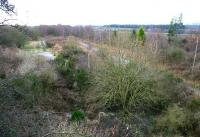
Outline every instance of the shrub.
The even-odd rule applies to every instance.
[[[16,25],[13,27],[27,36],[32,40],[38,40],[38,39],[40,35],[39,30],[35,28],[26,26]]]
[[[160,92],[158,93],[163,94],[165,94],[165,96],[172,100],[174,99],[175,102],[178,101],[178,97],[182,95],[179,94],[183,93],[182,86],[183,85],[181,85],[183,81],[182,79],[178,77],[173,75],[173,74],[169,72],[161,71],[162,72],[158,73],[157,80],[157,87]]]
[[[186,52],[182,49],[177,47],[173,47],[173,46],[167,49],[167,57],[168,61],[172,62],[183,61],[186,57]]]
[[[55,45],[54,44],[50,42],[46,42],[46,43],[47,48],[51,48]]]
[[[179,106],[175,104],[173,105],[168,107],[168,109],[163,114],[156,118],[155,132],[161,132],[163,135],[168,136],[172,136],[176,134],[178,134],[184,136],[188,136],[193,135],[194,131],[196,131],[198,127],[198,119],[195,119],[194,114],[187,110],[187,109],[179,107]]]
[[[163,98],[157,94],[156,87],[155,77],[156,72],[150,69],[146,66],[140,62],[130,61],[127,65],[123,65],[117,64],[112,61],[108,61],[102,66],[98,66],[96,72],[94,72],[94,86],[95,94],[98,94],[100,102],[97,102],[100,104],[113,111],[129,111],[127,112],[144,111],[150,110],[152,111],[156,110],[159,108],[163,109],[162,102]]]
[[[16,97],[19,101],[20,99],[23,106],[24,104],[24,107],[33,107],[33,105],[39,103],[41,101],[43,101],[44,102],[46,95],[50,93],[51,92],[53,88],[51,84],[49,81],[42,78],[33,73],[29,73],[24,76],[22,76],[12,80],[13,87],[18,91],[16,95]]]
[[[143,47],[144,46],[145,38],[145,32],[143,27],[140,27],[138,31],[137,30],[137,34],[136,37],[138,41],[142,42]]]
[[[80,111],[82,110],[78,110],[73,112],[72,113],[71,120],[75,122],[80,122],[80,121],[85,119],[85,115],[84,112]]]
[[[192,111],[198,111],[200,107],[200,99],[193,99],[187,103],[187,107]]]
[[[78,69],[76,72],[76,76],[77,86],[81,89],[87,85],[89,80],[89,76],[88,72],[84,69]]]
[[[54,69],[55,68],[45,68],[41,70],[37,73],[36,73],[44,83],[49,84],[46,86],[50,86],[54,84],[57,79],[57,75]]]
[[[76,64],[78,59],[78,57],[81,53],[82,55],[82,51],[76,47],[74,46],[69,46],[65,48],[62,53],[61,53],[57,56],[55,61],[56,61],[58,71],[66,78],[68,88],[74,88],[81,89],[85,86],[87,85],[89,79],[88,78],[88,72],[84,69],[82,69],[76,68]]]
[[[41,34],[40,34],[39,30],[32,28],[30,33],[29,36],[32,40],[38,40]]]
[[[15,46],[19,48],[20,48],[25,45],[28,39],[26,35],[23,34],[23,33],[12,27],[4,26],[6,27],[1,27],[0,30],[0,43],[1,45],[10,46]]]
[[[130,37],[132,42],[136,40],[136,35],[137,37],[136,33],[137,35],[136,30],[133,29],[131,32],[131,36]]]

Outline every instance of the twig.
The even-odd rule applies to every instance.
[[[71,136],[72,135],[79,135],[84,137],[84,135],[77,133],[71,132],[73,133],[65,132],[50,132],[52,133],[47,133],[47,134],[42,136],[42,137],[46,137],[50,135],[57,134],[67,134]]]
[[[0,21],[0,27],[2,24],[3,26],[5,22],[13,20],[18,20],[16,19],[4,19],[1,23]]]

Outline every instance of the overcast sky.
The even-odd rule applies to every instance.
[[[16,5],[18,23],[23,24],[32,25],[49,24],[57,24],[80,25],[93,25],[116,24],[168,24],[173,16],[177,16],[181,13],[183,13],[183,19],[185,24],[200,23],[200,0],[9,0]]]

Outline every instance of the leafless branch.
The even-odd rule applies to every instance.
[[[4,19],[1,23],[0,21],[0,26],[5,25],[5,21],[6,22],[13,20],[18,20],[16,19]]]
[[[10,15],[13,13],[16,13],[14,12],[15,6],[9,3],[8,0],[0,0],[0,10],[1,10],[5,12]]]

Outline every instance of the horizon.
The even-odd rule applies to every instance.
[[[35,27],[40,26],[60,26],[58,25],[63,26],[68,26],[72,27],[83,26],[83,27],[85,26],[100,27],[110,27],[108,26],[112,27],[113,25],[122,26],[127,26],[125,25],[130,26],[168,26],[171,24],[110,24],[96,25],[90,25],[92,24],[88,25],[87,24],[85,25],[77,25],[63,24],[48,24],[50,25],[46,24],[32,25],[26,25],[25,23],[25,26]],[[182,24],[185,26],[200,26],[200,23],[195,23],[193,24]],[[20,24],[13,24],[16,25],[22,25]],[[129,28],[128,26],[127,28]]]

